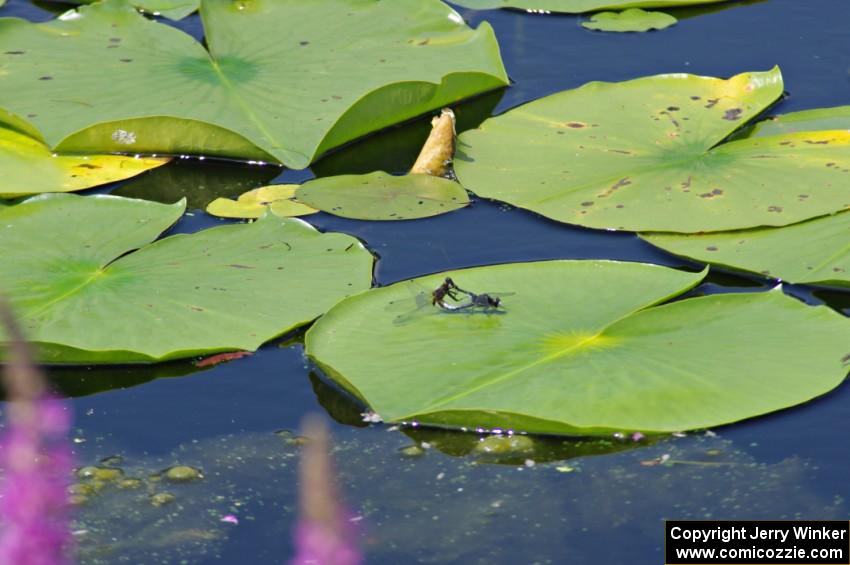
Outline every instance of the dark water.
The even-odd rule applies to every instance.
[[[850,416],[850,388],[845,385],[825,397],[795,409],[716,430],[717,435],[695,434],[649,444],[566,442],[555,439],[532,439],[531,451],[498,464],[482,461],[472,452],[475,436],[363,426],[356,407],[311,373],[297,336],[288,342],[267,344],[257,355],[202,371],[185,362],[147,368],[67,369],[50,372],[59,390],[74,397],[76,452],[81,465],[119,454],[125,474],[142,477],[176,463],[198,466],[206,473],[202,483],[170,488],[177,502],[157,509],[147,502],[147,493],[104,490],[79,512],[81,561],[91,563],[282,563],[291,552],[297,448],[276,430],[295,430],[303,414],[320,411],[335,417],[336,458],[350,507],[362,521],[363,543],[371,563],[661,563],[663,518],[846,518],[848,444],[844,427]],[[777,112],[848,104],[850,5],[846,0],[767,0],[714,6],[710,9],[670,10],[682,20],[672,29],[648,34],[600,34],[581,29],[578,18],[505,11],[461,12],[473,26],[486,19],[495,27],[513,87],[462,106],[458,111],[461,130],[527,101],[593,80],[615,81],[664,72],[684,72],[720,76],[781,65],[789,92]],[[633,236],[572,228],[494,203],[478,201],[468,208],[436,218],[398,223],[358,222],[320,214],[307,219],[321,229],[347,232],[361,238],[380,258],[375,274],[379,285],[440,270],[502,262],[556,258],[609,258],[694,267],[648,246]],[[300,182],[310,177],[382,169],[401,172],[409,167],[429,125],[422,119],[338,151],[305,172],[183,160],[113,188],[116,194],[171,201],[186,195],[198,209],[215,196],[234,195],[272,181]],[[771,283],[715,272],[696,292],[761,291]],[[850,308],[849,293],[794,287],[785,290],[811,303],[824,301],[845,312]],[[50,4],[11,0],[0,14],[45,20]],[[221,222],[198,211],[180,221],[175,231],[192,232]],[[404,458],[397,449],[422,440],[433,446],[420,458]],[[201,31],[197,16],[176,24],[197,37]],[[682,463],[668,466],[641,465],[665,454]],[[238,526],[218,521],[224,514],[238,515]]]

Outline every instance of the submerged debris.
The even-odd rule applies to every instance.
[[[151,504],[156,507],[164,506],[173,502],[176,500],[176,496],[174,494],[167,492],[154,493],[156,494],[151,495],[149,499]]]
[[[167,481],[174,482],[191,482],[203,479],[203,475],[201,471],[193,467],[182,465],[177,465],[167,469],[164,473],[164,477]]]

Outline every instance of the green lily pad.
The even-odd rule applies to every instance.
[[[603,12],[595,14],[589,20],[580,24],[585,28],[598,31],[615,32],[645,32],[651,30],[661,30],[676,24],[678,20],[674,17],[666,13],[654,11],[646,11],[636,8],[618,12]]]
[[[8,296],[29,338],[38,346],[41,361],[52,363],[116,363],[149,362],[235,350],[256,350],[262,343],[313,320],[343,297],[370,287],[372,257],[355,238],[341,234],[322,234],[298,219],[282,219],[269,215],[254,223],[225,225],[190,235],[176,235],[151,243],[183,214],[185,202],[169,205],[109,196],[84,197],[61,194],[36,197],[0,211],[0,246],[5,252],[0,268],[0,293]]]
[[[509,8],[524,9],[529,11],[538,12],[582,13],[603,10],[614,10],[632,8],[658,8],[684,6],[692,6],[725,2],[730,0],[581,0],[450,0],[455,4],[468,8],[481,10],[486,9]]]
[[[130,0],[133,6],[149,14],[156,15],[160,15],[172,20],[180,20],[198,10],[201,0]],[[85,4],[93,3],[96,0],[62,0],[66,3]]]
[[[796,283],[850,286],[850,249],[847,245],[850,234],[850,212],[833,215],[781,228],[767,228],[700,235],[648,234],[640,235],[647,241],[671,253],[704,262],[739,270],[748,271]]]
[[[850,130],[850,105],[837,107],[807,110],[775,116],[756,123],[748,133],[748,137],[763,137],[781,134],[812,131],[845,130]]]
[[[666,432],[718,426],[799,404],[835,388],[847,374],[841,360],[850,350],[850,321],[826,307],[810,307],[779,292],[699,297],[654,307],[698,284],[705,273],[687,273],[653,265],[599,261],[552,261],[477,268],[429,276],[373,290],[341,301],[306,333],[306,351],[326,373],[387,421],[470,428],[508,428],[530,432],[585,435],[618,431]],[[448,274],[459,287],[476,292],[506,292],[500,309],[447,311],[430,303],[428,289],[435,289]]]
[[[138,158],[115,155],[87,155],[83,156],[63,155],[55,155],[43,144],[29,137],[5,128],[0,128],[0,169],[3,173],[0,183],[0,199],[17,197],[45,192],[64,192],[80,190],[129,178],[167,163],[169,158]]]
[[[420,174],[410,174],[402,176],[394,176],[384,172],[375,172],[365,175],[345,175],[321,178],[304,183],[296,192],[297,200],[317,209],[342,217],[366,220],[402,220],[429,217],[452,211],[468,205],[469,201],[466,191],[456,182],[443,178]]]
[[[287,184],[280,185],[271,185],[251,190],[239,196],[237,200],[218,198],[210,203],[206,208],[207,213],[220,217],[233,218],[259,218],[268,211],[279,217],[294,217],[312,214],[319,211],[293,199],[299,185]]]
[[[462,133],[454,166],[460,183],[476,194],[526,208],[556,220],[596,228],[642,231],[705,232],[790,224],[850,207],[850,176],[845,171],[850,162],[850,131],[806,132],[718,143],[767,108],[784,91],[781,74],[777,67],[773,71],[741,74],[727,80],[680,74],[652,76],[620,83],[593,83],[535,101],[484,122],[478,129]],[[798,199],[802,185],[813,197]]]
[[[207,48],[176,28],[147,20],[124,0],[104,0],[40,25],[13,18],[0,20],[0,59],[5,87],[0,92],[0,119],[62,152],[190,153],[279,162],[293,168],[304,168],[321,153],[367,134],[481,92],[502,87],[508,83],[492,28],[486,23],[473,31],[453,10],[438,0],[395,0],[391,3],[356,0],[255,0],[249,1],[205,0],[201,7]]]

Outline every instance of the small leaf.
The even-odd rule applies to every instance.
[[[296,192],[297,199],[317,209],[342,217],[366,220],[402,220],[429,217],[460,209],[469,203],[468,194],[457,182],[443,178],[420,174],[411,174],[403,176],[394,176],[384,172],[375,172],[364,175],[344,175],[320,178],[303,184]]]
[[[278,217],[294,217],[308,215],[319,211],[298,201],[294,197],[298,185],[288,184],[281,185],[271,185],[254,189],[242,194],[235,201],[227,198],[218,198],[209,204],[206,209],[209,214],[221,217],[232,218],[259,218],[268,210]]]
[[[678,20],[674,17],[663,12],[649,11],[636,8],[618,12],[600,12],[591,16],[590,21],[582,22],[583,27],[593,30],[611,32],[645,32],[651,30],[661,30],[676,24]]]

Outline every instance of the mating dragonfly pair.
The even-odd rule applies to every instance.
[[[446,277],[443,283],[436,289],[432,293],[432,297],[431,304],[439,307],[445,310],[462,310],[472,308],[498,308],[501,304],[501,300],[500,296],[490,293],[484,293],[478,294],[463,289],[456,285],[450,277]],[[456,302],[454,304],[446,302],[447,297]],[[466,301],[460,296],[462,295],[466,297]]]
[[[493,292],[477,293],[459,287],[450,277],[446,277],[442,283],[435,289],[429,289],[420,283],[413,281],[404,282],[412,296],[406,299],[402,298],[391,302],[387,306],[387,310],[402,313],[394,318],[394,324],[405,323],[413,319],[428,314],[429,309],[438,308],[442,311],[472,314],[480,313],[487,314],[504,314],[502,297],[516,294],[512,292],[497,293]]]

